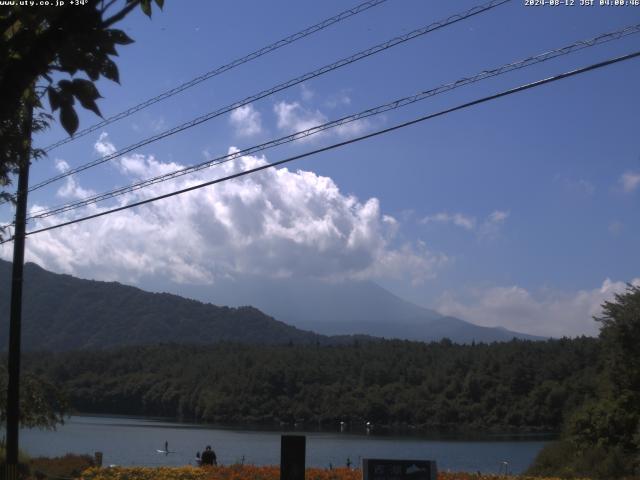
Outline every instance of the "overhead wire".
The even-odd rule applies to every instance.
[[[306,81],[386,50],[434,31],[490,10],[511,1],[512,0],[492,0],[487,3],[475,6],[461,13],[452,15],[443,20],[433,23],[400,36],[395,37],[389,40],[302,75],[250,96],[214,111],[208,113],[158,134],[130,145],[122,149],[76,167],[42,181],[30,187],[29,192],[36,190],[64,178],[104,163],[134,150],[198,125],[243,106],[297,85]]]
[[[590,39],[577,41],[571,44],[535,55],[495,68],[482,71],[474,75],[465,77],[455,81],[408,96],[347,116],[266,142],[211,159],[201,163],[183,168],[92,196],[70,203],[33,212],[28,216],[27,220],[40,219],[63,213],[103,201],[159,183],[173,179],[208,168],[232,161],[244,155],[249,155],[308,137],[330,129],[403,107],[452,90],[490,78],[534,65],[587,48],[629,36],[640,32],[640,24],[635,24],[610,32],[604,33]]]
[[[640,57],[640,50],[635,52],[613,58],[519,86],[433,113],[344,141],[333,144],[267,164],[220,178],[205,182],[168,193],[104,211],[30,231],[24,235],[28,236],[49,231],[140,206],[230,180],[258,172],[270,168],[328,151],[395,131],[406,127],[490,101],[561,80],[635,58]],[[12,237],[1,242],[2,245],[14,239]]]
[[[127,117],[152,105],[162,101],[207,80],[295,42],[335,24],[386,2],[388,0],[369,0],[358,5],[277,41],[248,54],[200,75],[171,89],[159,94],[125,110],[77,132],[73,135],[59,140],[45,147],[43,151],[48,152],[60,146],[73,141],[99,129]]]

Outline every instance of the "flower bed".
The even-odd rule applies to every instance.
[[[279,480],[280,468],[276,466],[233,465],[231,466],[209,467],[202,468],[189,466],[181,467],[161,467],[157,468],[147,467],[90,468],[81,475],[82,480]],[[328,469],[310,468],[306,470],[305,480],[361,480],[362,476],[361,470],[357,469],[340,468]],[[440,472],[437,480],[496,480],[508,478],[520,480],[560,480],[551,478],[543,479],[536,477],[515,476],[509,477],[494,475],[481,475],[463,472],[459,473]]]

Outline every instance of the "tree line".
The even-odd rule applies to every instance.
[[[78,412],[161,416],[193,421],[219,423],[277,423],[335,424],[343,422],[357,426],[369,421],[379,426],[412,426],[418,428],[455,428],[510,431],[558,431],[569,414],[596,390],[599,372],[600,345],[596,339],[583,337],[539,342],[514,340],[506,343],[459,345],[446,340],[429,344],[405,341],[356,342],[341,346],[308,345],[266,346],[227,344],[207,346],[166,345],[129,347],[110,350],[30,354],[25,357],[26,368],[62,388],[72,408]]]

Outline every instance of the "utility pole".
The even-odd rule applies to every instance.
[[[22,124],[22,148],[20,152],[14,236],[11,295],[8,364],[7,416],[6,439],[6,465],[5,480],[18,480],[18,458],[20,407],[19,400],[21,341],[21,328],[22,296],[27,204],[28,184],[31,150],[31,141],[33,110],[32,96],[34,91],[30,88],[23,101]]]

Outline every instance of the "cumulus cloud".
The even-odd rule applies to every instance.
[[[140,279],[159,276],[178,282],[208,284],[223,276],[254,274],[276,277],[301,276],[338,280],[352,278],[400,278],[418,282],[430,277],[446,260],[446,256],[433,253],[422,243],[397,244],[398,220],[383,213],[376,197],[364,200],[342,193],[332,179],[307,171],[278,168],[264,171],[160,201],[30,237],[27,257],[46,268],[87,277],[134,282]],[[129,203],[265,164],[265,157],[244,156],[220,166],[215,170],[206,170],[117,197],[111,207]],[[178,164],[161,162],[151,156],[131,155],[118,160],[118,169],[129,179],[146,178],[180,168]],[[49,226],[73,218],[68,214],[37,220],[34,228]],[[92,205],[75,214],[82,215],[100,212],[109,207]],[[106,136],[101,136],[95,149],[103,151],[113,148]],[[10,254],[5,248],[3,256]]]
[[[116,149],[114,145],[108,140],[108,136],[107,132],[102,132],[94,146],[95,151],[101,156],[106,156],[115,153]]]
[[[289,134],[313,128],[328,122],[329,118],[317,109],[311,109],[304,107],[298,102],[290,102],[282,101],[274,104],[274,111],[277,121],[277,126],[284,134]],[[302,139],[302,141],[321,138],[327,135],[334,135],[338,137],[345,138],[356,136],[361,134],[370,129],[373,125],[370,120],[365,118],[342,124],[332,128]]]
[[[297,102],[290,102],[282,101],[274,104],[274,112],[276,115],[278,128],[285,133],[292,133],[312,128],[327,122],[327,117],[318,110],[307,109]]]
[[[261,114],[250,104],[237,108],[231,112],[229,121],[234,128],[237,135],[239,136],[248,137],[257,135],[262,132]]]
[[[629,171],[620,176],[619,180],[622,186],[624,192],[629,193],[633,192],[640,184],[640,172],[633,172]]]
[[[75,179],[74,175],[70,175],[64,178],[65,183],[57,190],[56,195],[61,198],[68,200],[78,199],[82,199],[95,194],[93,190],[82,188]],[[70,167],[68,163],[61,159],[55,159],[55,168],[61,173],[65,173],[69,171]]]
[[[458,317],[483,326],[501,326],[516,331],[537,335],[558,337],[562,336],[597,335],[599,326],[592,318],[601,314],[601,306],[603,302],[612,300],[615,294],[623,292],[626,287],[625,282],[605,280],[601,286],[588,290],[583,290],[573,293],[556,292],[547,290],[535,295],[531,292],[517,285],[475,289],[469,292],[465,299],[461,299],[459,294],[446,293],[439,299],[438,310],[442,313]],[[640,277],[630,282],[640,286]]]

